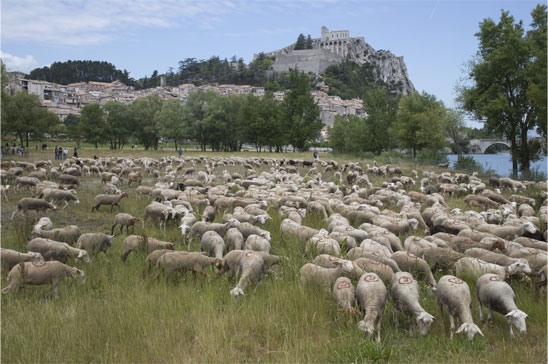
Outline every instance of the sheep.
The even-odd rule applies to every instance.
[[[155,280],[163,270],[166,274],[166,277],[170,277],[174,273],[179,272],[192,271],[195,278],[196,273],[200,273],[206,277],[206,273],[202,271],[208,266],[213,265],[219,270],[222,266],[222,260],[205,256],[199,252],[185,252],[173,251],[161,255],[158,259],[156,265],[157,271],[151,280]]]
[[[0,185],[0,192],[2,196],[7,200],[5,201],[9,201],[7,194],[9,190],[10,186],[11,185]]]
[[[472,195],[467,195],[464,199],[465,204],[470,207],[478,207],[483,209],[494,208],[496,209],[500,206],[498,202],[496,202],[485,196],[470,194]]]
[[[300,280],[303,285],[310,284],[315,284],[330,289],[338,277],[345,275],[354,274],[355,268],[351,262],[347,261],[334,261],[333,263],[339,267],[333,269],[320,267],[320,266],[310,263],[303,265],[299,271]]]
[[[34,252],[22,253],[12,249],[0,248],[0,264],[1,268],[8,271],[12,269],[16,265],[23,262],[42,262],[45,260],[40,253]]]
[[[48,239],[42,238],[33,238],[27,245],[27,250],[30,252],[40,253],[45,261],[56,260],[65,263],[70,256],[76,260],[80,260],[80,259],[86,263],[90,262],[89,254],[85,250],[71,247],[69,244]]]
[[[468,257],[477,258],[488,263],[496,264],[502,266],[509,266],[517,261],[521,260],[528,264],[526,260],[522,258],[511,258],[503,254],[496,253],[485,249],[479,248],[471,248],[464,251],[464,255]]]
[[[380,330],[382,318],[384,311],[387,298],[387,290],[381,279],[374,273],[364,273],[360,278],[356,288],[356,295],[359,306],[364,314],[364,318],[358,324],[358,328],[366,333],[370,337],[376,333],[376,342],[380,344]]]
[[[408,272],[414,275],[419,275],[424,278],[429,286],[435,289],[437,285],[436,281],[433,275],[430,267],[428,263],[423,259],[409,252],[400,251],[392,254],[391,257],[397,264],[400,269],[404,271]]]
[[[352,283],[350,279],[346,277],[338,277],[333,286],[333,295],[337,304],[339,310],[340,310],[350,317],[351,317],[358,312],[354,307],[355,303],[355,288]]]
[[[190,230],[189,237],[190,241],[196,237],[201,237],[205,232],[210,231],[214,231],[222,237],[225,235],[227,230],[231,228],[240,226],[240,222],[234,219],[233,219],[223,224],[217,223],[212,223],[200,221],[193,224]]]
[[[103,188],[105,194],[109,194],[114,195],[121,194],[121,190],[115,185],[111,183],[106,183]]]
[[[230,295],[233,297],[243,296],[245,288],[251,283],[255,283],[256,287],[265,271],[265,267],[264,260],[261,255],[254,251],[250,250],[246,250],[240,254],[237,261],[238,271],[241,275],[239,280],[237,286],[230,291]]]
[[[206,206],[202,213],[201,220],[207,222],[213,222],[215,219],[216,211],[215,213],[215,208],[212,206]]]
[[[132,172],[128,174],[128,187],[132,185],[130,184],[133,182],[135,182],[139,185],[141,184],[142,180],[142,176],[140,172]]]
[[[245,250],[262,251],[267,252],[265,253],[270,253],[271,247],[270,242],[265,238],[261,236],[253,234],[252,234],[247,237],[244,247]]]
[[[62,174],[59,176],[59,180],[61,184],[73,185],[80,186],[80,180],[78,177],[67,174]]]
[[[232,250],[241,250],[243,246],[244,242],[244,238],[242,234],[238,229],[239,228],[229,228],[226,233],[227,247],[231,249]]]
[[[55,203],[61,202],[61,201],[65,203],[64,209],[68,207],[70,201],[73,201],[75,206],[77,206],[80,202],[75,193],[77,193],[74,191],[58,189],[55,189],[48,194],[46,199],[50,202],[57,202]]]
[[[96,196],[94,200],[94,204],[95,204],[92,208],[91,212],[94,212],[95,210],[99,211],[99,207],[102,205],[110,205],[111,207],[111,212],[113,211],[113,207],[116,206],[120,209],[121,209],[119,205],[118,204],[124,197],[128,197],[128,193],[124,192],[118,195],[111,195],[101,194]]]
[[[223,257],[222,268],[219,270],[218,275],[219,276],[226,272],[227,272],[228,278],[231,279],[239,273],[238,266],[238,259],[240,255],[245,250],[232,250]],[[264,259],[265,269],[271,268],[271,266],[279,263],[281,259],[279,256],[269,254],[265,252],[261,251],[255,251],[255,253],[260,255]]]
[[[148,274],[152,266],[156,266],[158,259],[164,254],[169,252],[173,252],[173,250],[169,249],[157,249],[159,250],[155,250],[149,254],[147,256],[145,260],[145,268],[143,272],[143,278],[145,278]]]
[[[536,232],[536,228],[531,222],[527,222],[517,226],[503,225],[501,226],[489,224],[480,224],[475,228],[480,232],[486,232],[492,234],[509,241],[528,233],[534,234]]]
[[[67,243],[72,245],[72,244],[76,243],[81,234],[79,227],[75,225],[69,225],[62,228],[58,228],[50,230],[44,230],[40,228],[37,223],[32,232],[32,236],[39,237]]]
[[[519,330],[520,334],[526,334],[526,325],[525,320],[529,316],[517,308],[515,301],[515,295],[513,290],[509,284],[495,274],[484,274],[478,278],[476,285],[476,296],[478,300],[478,304],[481,322],[483,319],[482,305],[488,307],[488,321],[491,321],[493,310],[504,315],[508,323],[511,336],[514,336],[512,324]]]
[[[452,269],[457,261],[465,255],[455,251],[449,248],[433,247],[429,247],[421,250],[419,254],[430,266],[432,270],[441,269]]]
[[[90,255],[95,256],[101,252],[106,253],[108,249],[112,244],[112,240],[115,235],[109,235],[102,233],[87,233],[81,235],[78,239],[77,244],[77,248],[86,250]]]
[[[398,312],[401,311],[407,316],[415,316],[419,331],[422,336],[426,336],[435,317],[425,311],[420,304],[419,293],[419,287],[417,282],[410,273],[404,272],[397,272],[394,276],[391,282],[391,295],[394,302],[393,318],[396,328],[399,328],[398,317]],[[413,332],[413,325],[411,320],[409,331],[411,335]]]
[[[534,276],[539,274],[541,268],[545,267],[547,260],[547,255],[545,251],[540,250],[532,248],[512,248],[508,254],[511,258],[523,258],[528,262]],[[517,243],[511,243],[514,244],[519,244]]]
[[[125,238],[122,244],[122,252],[121,259],[124,263],[131,252],[137,249],[146,247],[148,254],[155,250],[164,249],[174,250],[173,243],[165,242],[151,237],[147,237],[145,233],[143,236],[135,235],[130,235]]]
[[[462,324],[456,331],[457,334],[465,332],[469,340],[472,340],[476,333],[484,336],[480,329],[473,321],[471,310],[471,299],[470,290],[467,283],[456,277],[451,275],[445,275],[439,279],[437,288],[437,302],[440,310],[442,321],[442,326],[444,326],[443,319],[444,313],[443,309],[447,306],[450,322],[450,337],[452,340],[455,327],[454,320],[459,318]]]
[[[17,177],[15,180],[16,187],[16,191],[19,191],[21,186],[25,186],[32,190],[41,182],[38,178],[23,176],[21,177]]]
[[[225,249],[225,244],[223,238],[215,231],[207,231],[201,236],[200,246],[200,250],[207,252],[209,256],[217,258],[222,260]]]
[[[124,225],[126,228],[126,233],[130,234],[129,233],[129,228],[131,225],[132,229],[132,234],[133,232],[136,224],[139,219],[129,214],[125,213],[120,213],[116,215],[115,214],[114,223],[111,229],[111,235],[114,235],[114,228],[118,225],[120,225],[120,234],[122,234]]]
[[[165,232],[165,225],[168,219],[170,212],[168,211],[168,207],[164,205],[159,203],[153,202],[145,207],[144,214],[142,221],[142,227],[144,230],[146,220],[150,217],[154,217],[154,218],[158,219],[160,228],[164,227]]]
[[[145,186],[138,186],[136,190],[136,195],[139,200],[141,200],[141,195],[150,195],[154,188],[155,187]]]
[[[464,278],[469,277],[475,279],[486,273],[491,273],[495,274],[502,279],[505,279],[513,275],[520,273],[524,273],[528,274],[532,272],[531,267],[526,262],[520,261],[515,262],[508,266],[502,266],[495,264],[486,262],[476,258],[464,257],[455,262],[456,275]]]
[[[240,231],[246,240],[248,236],[252,234],[258,235],[263,237],[269,241],[271,241],[271,235],[269,231],[260,228],[249,223],[243,222],[245,223],[241,223],[237,226],[239,231]]]
[[[390,266],[369,258],[362,258],[357,259],[352,262],[363,270],[363,271],[377,274],[386,285],[390,284],[394,275],[394,272]]]
[[[50,203],[42,199],[34,198],[21,198],[18,202],[15,210],[11,216],[10,220],[13,220],[14,216],[20,211],[23,211],[23,213],[27,214],[29,210],[41,211],[45,211],[49,208],[54,210],[57,208]]]
[[[26,284],[35,285],[52,284],[52,290],[47,293],[47,297],[53,295],[54,298],[58,298],[58,285],[61,280],[66,277],[77,278],[82,286],[85,282],[85,275],[84,271],[67,265],[57,261],[50,261],[41,263],[31,262],[22,263],[13,267],[8,274],[7,280],[12,282],[0,292],[4,294],[22,287]]]

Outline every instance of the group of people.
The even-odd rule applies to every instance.
[[[54,151],[55,153],[55,160],[62,160],[67,159],[68,155],[68,150],[65,146],[65,148],[56,146]],[[75,148],[75,152],[76,154],[76,150]]]
[[[17,148],[15,143],[12,143],[11,150],[9,143],[6,142],[4,146],[2,146],[1,151],[1,155],[4,157],[11,156],[15,156],[16,152],[19,157],[27,157],[29,156],[30,148],[28,147],[24,147],[20,144]]]

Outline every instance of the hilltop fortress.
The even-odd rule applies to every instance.
[[[388,84],[395,85],[402,94],[408,94],[415,90],[414,86],[409,79],[403,57],[397,57],[389,51],[383,50],[377,51],[367,44],[363,37],[350,37],[350,32],[346,30],[330,31],[323,25],[321,31],[321,38],[312,39],[312,49],[294,50],[295,43],[278,50],[264,53],[265,56],[275,57],[275,61],[272,67],[272,72],[288,72],[290,68],[311,72],[318,75],[331,65],[339,64],[347,60],[361,64],[372,64],[372,71],[377,78]],[[259,55],[255,54],[254,59]]]

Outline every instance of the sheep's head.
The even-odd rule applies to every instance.
[[[84,250],[80,250],[76,258],[77,260],[80,259],[85,263],[90,263],[90,258],[88,252]]]
[[[529,262],[522,261],[518,261],[508,266],[508,271],[510,275],[520,272],[527,273],[525,274],[530,274],[532,271],[528,263]]]
[[[371,322],[366,322],[363,320],[362,320],[358,322],[358,328],[362,331],[364,331],[367,335],[371,337],[374,334],[375,330],[374,324]]]
[[[318,235],[325,236],[326,236],[330,233],[325,229],[320,229],[318,233]]]
[[[245,295],[242,289],[238,287],[234,287],[230,292],[230,295],[234,298]]]
[[[417,219],[413,218],[412,218],[408,220],[409,225],[411,226],[412,230],[416,230],[418,227],[419,223]]]
[[[40,253],[36,252],[29,252],[29,254],[31,257],[31,261],[34,262],[44,262],[44,258],[43,257]]]
[[[519,331],[521,335],[526,333],[526,324],[525,319],[529,317],[528,316],[527,314],[520,310],[516,309],[511,311],[507,314],[505,316],[507,320],[510,325],[514,325]]]
[[[482,336],[484,336],[478,326],[473,323],[463,323],[456,332],[457,334],[465,332],[469,340],[472,340],[475,335],[475,334],[479,334]]]
[[[435,318],[430,314],[426,312],[421,312],[416,318],[416,319],[420,334],[423,336],[427,335],[431,325],[433,322]]]
[[[214,263],[215,267],[219,270],[222,268],[223,264],[222,259],[217,259],[219,258],[215,259]]]
[[[266,231],[264,231],[259,234],[259,235],[264,238],[270,242],[271,240],[271,236],[270,232]]]
[[[227,227],[229,228],[238,227],[240,226],[240,222],[236,219],[235,218],[231,218],[227,223]]]
[[[536,228],[534,224],[531,222],[527,222],[525,223],[524,224],[524,231],[529,233],[534,234],[536,232]]]
[[[81,286],[82,285],[85,283],[86,279],[85,272],[82,270],[75,268],[73,268],[72,277],[76,279],[78,279],[77,280]]]

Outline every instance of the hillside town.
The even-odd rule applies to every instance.
[[[182,84],[174,87],[164,86],[140,90],[134,90],[133,86],[128,86],[119,81],[109,83],[101,82],[81,82],[63,85],[40,80],[33,80],[22,78],[15,78],[9,81],[9,91],[12,96],[20,92],[25,91],[38,96],[44,108],[55,113],[63,121],[69,114],[80,115],[81,109],[86,105],[95,103],[102,105],[114,100],[124,104],[129,104],[135,100],[146,97],[152,94],[157,94],[163,99],[178,99],[185,103],[190,93],[200,91],[211,91],[223,95],[235,94],[240,95],[254,95],[260,98],[265,95],[265,88],[247,85],[239,85],[229,84],[196,86],[192,84]],[[351,115],[364,116],[363,101],[359,99],[344,100],[337,96],[328,96],[329,86],[324,86],[317,90],[312,90],[311,93],[320,108],[320,118],[325,125],[322,131],[323,138],[327,138],[327,127],[332,126],[336,115],[347,116]],[[280,101],[284,99],[284,91],[276,91],[273,96]]]

